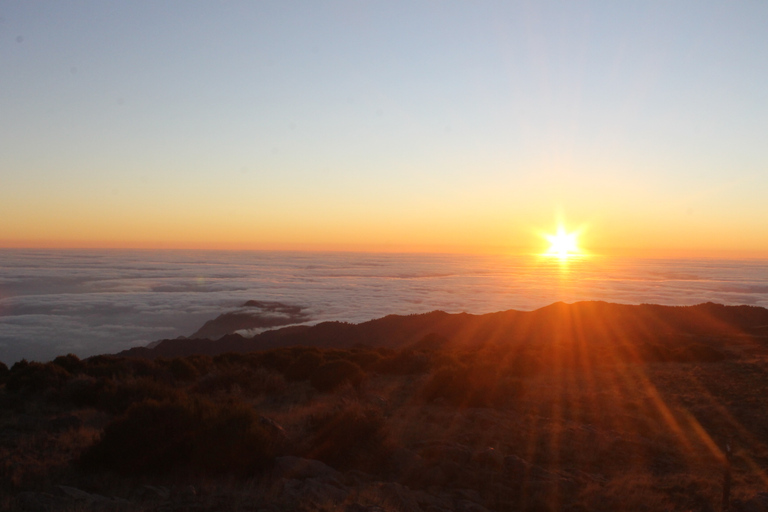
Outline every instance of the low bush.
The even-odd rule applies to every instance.
[[[133,378],[133,377],[122,380],[115,380],[104,377],[95,378],[87,375],[79,375],[68,382],[61,390],[61,397],[80,407],[92,407],[115,414],[121,414],[132,405],[149,399],[153,399],[158,401],[172,399],[182,396],[183,392],[172,387],[168,384],[148,377]]]
[[[191,381],[196,379],[200,376],[200,372],[196,366],[192,362],[185,358],[174,358],[167,363],[166,367],[170,372],[174,380],[181,381]]]
[[[127,367],[127,375],[138,377],[149,377],[161,380],[169,380],[171,376],[171,372],[156,362],[152,360],[141,358],[132,358],[124,360]]]
[[[157,474],[175,472],[202,474],[230,474],[247,475],[267,467],[275,460],[274,444],[270,434],[259,422],[259,415],[245,404],[229,403],[217,403],[201,399],[181,399],[164,401],[146,400],[133,406],[106,427],[100,440],[82,456],[81,463],[85,468],[93,470],[111,470],[123,474]]]
[[[431,354],[416,351],[409,349],[404,349],[388,357],[383,358],[373,367],[375,371],[384,374],[403,375],[407,375],[427,373],[432,367],[432,359]]]
[[[313,419],[311,427],[314,433],[305,456],[320,460],[338,469],[356,469],[372,473],[380,473],[387,468],[387,458],[393,451],[392,444],[387,433],[385,420],[379,410],[367,407],[355,402],[338,409],[332,410]]]
[[[101,355],[97,355],[83,360],[84,366],[83,373],[96,378],[102,377],[117,378],[128,376],[131,372],[129,367],[125,362],[124,358],[115,356]]]
[[[20,371],[21,370],[28,366],[29,366],[30,362],[25,359],[21,359],[13,364],[10,370],[12,372]]]
[[[192,390],[197,393],[208,394],[241,392],[253,396],[265,393],[274,393],[282,391],[285,387],[285,381],[282,375],[276,372],[262,368],[256,370],[240,367],[230,367],[220,371],[213,372],[198,379]]]
[[[357,349],[352,352],[349,357],[348,360],[357,364],[364,370],[372,368],[376,366],[381,361],[382,357],[378,352],[368,349]]]
[[[257,356],[257,361],[260,366],[281,372],[284,372],[293,361],[293,358],[288,351],[279,349],[260,353]]]
[[[32,362],[20,365],[18,363],[13,366],[6,380],[6,389],[10,391],[29,393],[41,392],[47,390],[60,388],[71,376],[65,369],[58,365],[51,363],[44,363]]]
[[[310,378],[310,383],[318,390],[324,392],[330,392],[340,387],[345,384],[349,384],[355,387],[359,387],[363,382],[365,375],[361,368],[357,364],[344,360],[335,360],[320,365],[312,374]]]
[[[524,391],[524,383],[519,379],[505,374],[499,371],[497,366],[477,365],[468,366],[459,365],[442,367],[433,373],[423,387],[422,394],[428,400],[444,399],[452,405],[462,407],[504,407],[514,404]]]
[[[107,381],[97,394],[97,402],[95,406],[103,410],[118,414],[123,412],[133,405],[150,399],[158,401],[177,399],[182,396],[183,392],[167,384],[149,377],[128,378],[121,381]]]
[[[186,360],[192,364],[198,371],[200,375],[204,375],[210,372],[214,367],[213,357],[206,355],[201,355],[197,354],[186,357]]]
[[[220,367],[223,366],[241,366],[246,363],[246,358],[245,354],[238,353],[234,352],[229,352],[225,353],[216,355],[212,358],[215,365]]]
[[[434,333],[429,333],[418,341],[411,344],[410,348],[414,350],[418,350],[422,351],[426,350],[435,351],[445,349],[450,344],[450,340],[444,336]]]
[[[74,354],[70,353],[65,356],[59,356],[52,360],[53,364],[59,365],[72,375],[75,375],[79,373],[83,370],[84,366],[83,362]]]
[[[309,379],[311,375],[324,361],[322,356],[317,352],[306,352],[297,357],[286,369],[284,373],[286,379],[290,381],[299,381]]]
[[[91,407],[100,408],[106,397],[114,391],[114,384],[111,380],[104,377],[99,378],[95,378],[88,375],[78,375],[69,381],[62,390],[62,398],[68,401],[78,407]]]

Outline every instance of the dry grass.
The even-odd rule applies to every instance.
[[[516,352],[499,354],[499,347],[470,351],[460,348],[439,347],[397,356],[405,360],[418,357],[424,372],[376,373],[371,366],[357,386],[346,385],[330,393],[320,392],[294,372],[288,381],[277,370],[258,366],[258,358],[230,356],[209,363],[198,379],[178,378],[164,368],[189,369],[187,364],[142,365],[143,377],[182,396],[204,395],[217,401],[246,404],[284,429],[283,453],[323,459],[342,470],[363,470],[375,480],[398,482],[435,493],[469,489],[489,508],[501,510],[570,510],[575,511],[706,510],[719,504],[725,439],[733,441],[733,496],[744,499],[768,488],[768,352],[762,339],[721,340],[734,356],[721,362],[649,361],[628,358],[604,345],[592,353],[588,348],[553,344],[536,354],[536,370],[517,375],[523,387],[513,400],[464,403],[426,392],[440,368],[461,364],[482,369],[496,364],[495,373],[514,372]],[[144,475],[121,478],[82,472],[76,464],[81,454],[97,441],[106,424],[116,417],[109,407],[74,406],[54,390],[2,391],[6,406],[0,414],[0,470],[3,484],[0,506],[10,507],[9,496],[24,490],[43,490],[57,484],[69,484],[129,497],[132,488],[148,481]],[[195,480],[195,485],[211,496],[228,496],[228,510],[253,510],[255,489],[265,499],[284,491],[259,478],[246,482],[219,476]],[[369,484],[353,486],[345,498],[315,504],[324,510],[341,510],[353,503],[397,509],[391,490]],[[135,384],[137,376],[126,370],[121,376],[107,377],[110,392]],[[284,369],[303,351],[282,351],[273,358]],[[457,389],[473,386],[473,371],[455,372]],[[180,485],[178,474],[152,478],[168,485]],[[336,350],[325,359],[347,358],[346,352]],[[349,359],[366,360],[365,354],[357,350]],[[494,383],[485,379],[485,390]]]

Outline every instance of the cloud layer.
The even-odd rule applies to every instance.
[[[207,321],[225,312],[236,311],[248,300],[273,301],[301,307],[311,321],[336,320],[358,322],[390,314],[411,314],[439,309],[451,312],[483,313],[509,309],[531,310],[557,301],[600,300],[625,303],[694,304],[707,301],[768,306],[768,262],[704,260],[614,260],[598,259],[561,266],[546,260],[492,256],[418,255],[329,253],[89,251],[0,250],[0,360],[10,364],[22,358],[46,360],[71,351],[81,357],[114,352],[163,338],[191,335]]]

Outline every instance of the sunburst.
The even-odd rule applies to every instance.
[[[566,260],[570,257],[582,254],[578,246],[577,240],[579,232],[567,233],[565,229],[562,225],[558,227],[557,232],[553,235],[545,234],[544,236],[551,244],[545,255],[548,256],[558,257],[562,260]]]

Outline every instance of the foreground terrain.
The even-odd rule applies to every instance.
[[[765,510],[768,476],[768,311],[761,308],[705,305],[683,308],[580,303],[572,305],[556,304],[531,313],[509,312],[479,316],[438,313],[381,319],[356,326],[337,323],[277,331],[249,340],[227,335],[220,340],[173,340],[118,356],[96,356],[83,361],[69,354],[48,363],[22,362],[0,370],[0,507],[7,510],[244,511],[378,511],[503,510],[558,511],[720,510],[726,469],[730,466],[731,510]],[[730,464],[724,451],[731,445]]]

